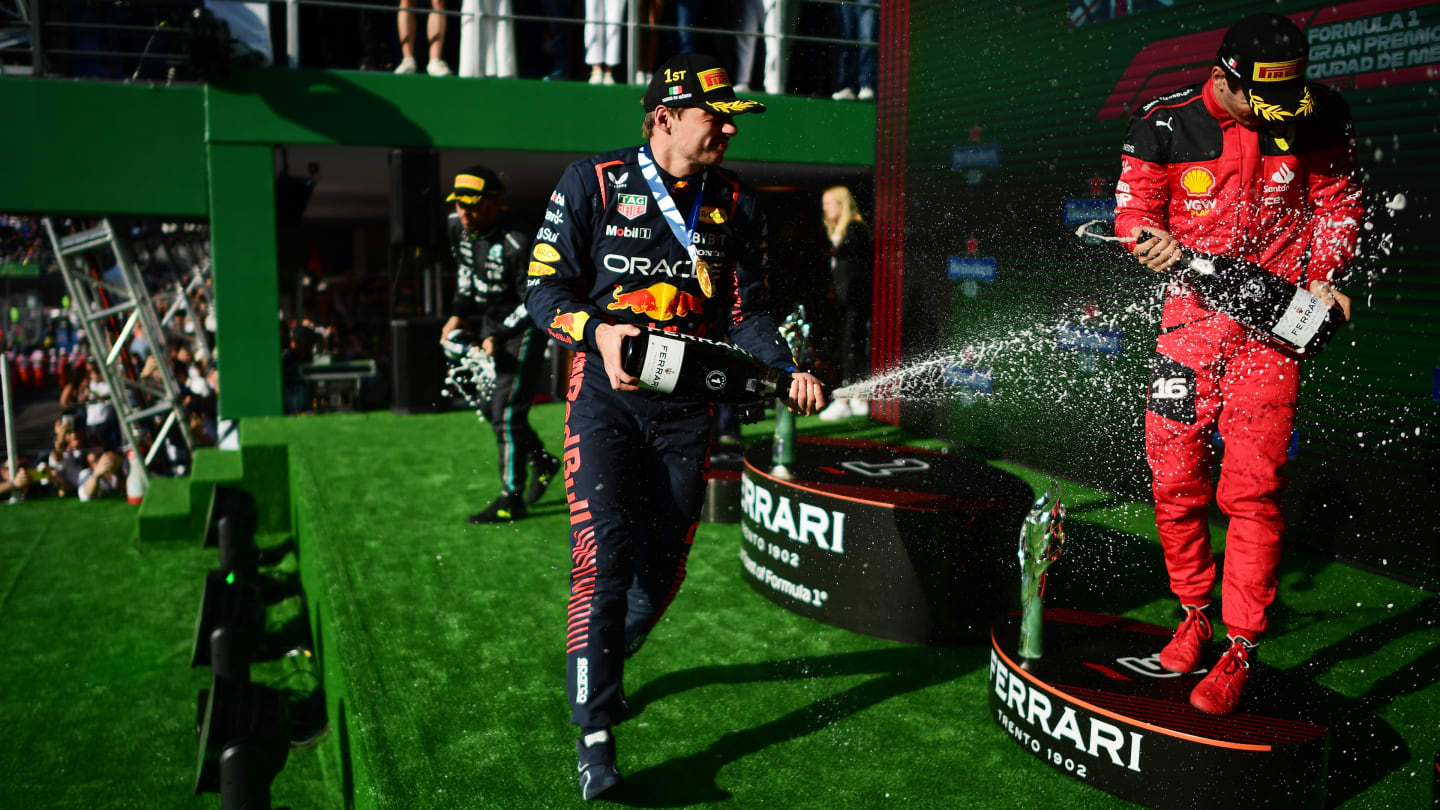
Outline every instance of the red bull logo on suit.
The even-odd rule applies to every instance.
[[[561,313],[557,312],[556,316],[550,324],[550,329],[564,334],[574,341],[578,342],[583,340],[585,326],[590,316],[588,312],[581,312]]]
[[[681,290],[667,282],[660,282],[639,290],[625,291],[620,285],[616,285],[612,293],[613,301],[606,307],[613,311],[629,311],[644,315],[655,321],[667,321],[677,316],[683,317],[702,311],[703,305],[702,300],[693,294]]]

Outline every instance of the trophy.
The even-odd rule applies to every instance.
[[[777,402],[771,474],[778,478],[787,480],[793,477],[790,467],[795,462],[795,414]],[[813,359],[813,345],[810,339],[812,325],[807,319],[804,305],[799,305],[779,326],[778,331],[789,347],[796,364],[803,367]]]
[[[1019,538],[1018,555],[1020,559],[1022,615],[1018,647],[1019,655],[1025,659],[1039,659],[1042,655],[1043,604],[1042,599],[1047,568],[1062,554],[1064,544],[1063,521],[1065,509],[1061,501],[1061,487],[1052,480],[1049,489],[1036,500],[1022,526]]]

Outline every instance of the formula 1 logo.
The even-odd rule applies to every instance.
[[[1131,657],[1121,657],[1116,659],[1116,663],[1142,676],[1157,679],[1169,679],[1180,677],[1186,673],[1175,673],[1164,669],[1159,663],[1159,652],[1145,658]],[[1188,674],[1198,674],[1208,671],[1203,668]]]
[[[923,472],[930,469],[929,463],[917,459],[901,458],[885,462],[873,462],[851,461],[843,462],[840,466],[852,472],[871,478],[884,478],[903,473]]]
[[[1322,5],[1288,15],[1302,30],[1311,44],[1310,62],[1258,63],[1254,71],[1254,81],[1273,82],[1304,76],[1311,81],[1322,81],[1341,89],[1362,89],[1433,81],[1437,57],[1431,40],[1433,4],[1417,0],[1363,0],[1337,5]],[[1138,50],[1098,110],[1096,121],[1123,118],[1145,101],[1175,86],[1205,81],[1227,28],[1219,27],[1207,31],[1183,34],[1153,42]],[[1225,63],[1230,74],[1241,79],[1237,64]]]

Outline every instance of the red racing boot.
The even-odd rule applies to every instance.
[[[1255,644],[1243,636],[1231,636],[1231,645],[1211,671],[1191,692],[1190,703],[1197,709],[1210,715],[1225,716],[1234,712],[1238,705],[1254,653]]]
[[[1176,673],[1187,673],[1195,670],[1199,662],[1203,642],[1212,638],[1213,631],[1204,610],[1208,607],[1207,603],[1199,606],[1189,605],[1181,605],[1185,612],[1185,617],[1177,628],[1171,640],[1159,654],[1159,663],[1165,670]]]

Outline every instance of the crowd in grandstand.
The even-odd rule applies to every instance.
[[[380,70],[448,76],[453,74],[586,81],[597,84],[646,83],[656,66],[677,53],[714,53],[729,69],[740,91],[826,95],[839,99],[873,99],[876,74],[875,46],[877,40],[879,0],[745,0],[716,4],[682,0],[488,0],[476,30],[474,66],[467,74],[460,51],[463,25],[460,0],[373,0],[373,10],[346,4],[300,3],[298,14],[298,66],[310,68]],[[51,6],[43,36],[44,70],[57,75],[108,79],[195,80],[236,65],[287,65],[287,30],[264,4],[244,3],[198,3],[178,0],[152,3],[65,3]],[[214,36],[229,38],[228,65],[198,58],[195,44]],[[5,72],[29,72],[33,57],[22,47],[0,53]],[[625,64],[631,19],[638,24],[634,70]]]
[[[190,463],[189,448],[213,445],[217,438],[216,405],[218,370],[198,354],[197,347],[213,346],[214,318],[210,307],[211,281],[206,274],[182,292],[182,281],[195,268],[174,266],[205,254],[203,234],[188,233],[188,249],[160,245],[164,236],[180,232],[174,227],[152,234],[136,232],[137,258],[156,317],[167,337],[163,342],[153,341],[139,322],[130,327],[123,352],[110,367],[111,375],[123,375],[154,390],[163,390],[162,363],[171,370],[191,441],[189,447],[172,431],[161,438],[162,417],[141,419],[131,422],[137,448],[131,448],[114,399],[126,395],[130,411],[154,404],[137,385],[118,392],[101,365],[106,360],[94,351],[68,296],[46,289],[57,273],[38,217],[2,216],[7,260],[22,250],[44,269],[24,292],[6,296],[0,324],[0,359],[8,372],[13,401],[21,401],[34,413],[53,414],[53,440],[44,450],[17,440],[14,477],[7,467],[5,493],[18,489],[29,494],[77,495],[82,500],[120,490],[137,457],[149,459],[146,469],[158,474],[185,474]],[[119,296],[115,267],[96,267],[90,270],[108,281],[110,294]],[[91,223],[63,220],[56,224],[67,231],[85,228]],[[58,298],[58,306],[46,306],[46,298]],[[109,334],[120,334],[118,319]]]

